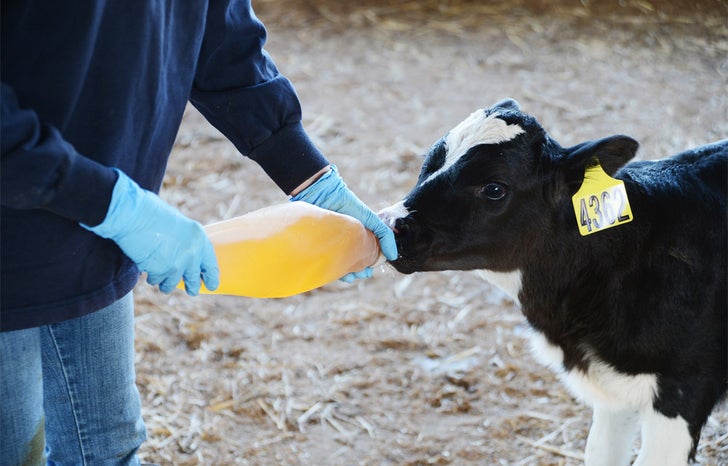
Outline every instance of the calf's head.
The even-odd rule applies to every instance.
[[[551,138],[534,118],[522,112],[517,101],[508,99],[489,108],[476,111],[434,144],[426,155],[416,186],[402,201],[380,212],[380,217],[394,230],[400,255],[392,264],[400,272],[483,269],[499,272],[515,271],[522,267],[534,245],[546,241],[555,242],[564,216],[574,215],[570,207],[571,197],[581,185],[586,167],[598,159],[605,171],[611,175],[633,157],[637,149],[638,143],[627,136],[615,136],[583,143],[570,148],[563,148]],[[574,219],[573,232],[578,231]]]

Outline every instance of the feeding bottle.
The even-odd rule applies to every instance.
[[[262,298],[285,297],[305,292],[336,280],[349,273],[356,272],[384,261],[376,237],[357,220],[351,217],[320,208],[309,203],[298,201],[268,207],[234,218],[205,226],[205,230],[215,250],[220,272],[220,285],[213,293],[202,286],[200,292],[206,294],[220,294]]]

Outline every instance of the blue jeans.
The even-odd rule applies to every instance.
[[[133,296],[129,294],[106,308],[89,315],[59,323],[36,328],[0,333],[0,466],[73,465],[138,465],[137,450],[147,436],[141,416],[140,397],[135,384],[134,357]]]

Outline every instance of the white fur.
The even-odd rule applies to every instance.
[[[588,437],[585,452],[585,463],[590,466],[629,466],[633,451],[633,443],[639,428],[639,411],[632,409],[615,410],[598,403],[594,406],[592,424]]]
[[[687,423],[682,417],[669,418],[653,410],[642,412],[641,421],[642,447],[633,466],[686,466],[688,455],[692,446],[692,441]]]
[[[396,220],[402,218],[404,218],[408,216],[410,212],[406,209],[404,205],[404,201],[403,200],[382,210],[378,214],[382,220],[390,229],[394,229]]]
[[[560,374],[564,371],[563,367],[564,353],[560,346],[550,344],[543,334],[532,329],[530,333],[530,338],[531,350],[536,359],[544,365],[549,368]]]
[[[657,381],[655,374],[647,374],[629,375],[618,372],[610,365],[602,361],[595,355],[586,354],[589,362],[587,371],[575,370],[565,371],[563,365],[563,352],[561,348],[550,343],[543,334],[533,331],[531,338],[531,346],[535,356],[543,363],[556,371],[569,390],[578,398],[591,406],[599,403],[615,409],[640,409],[652,406],[657,389]]]
[[[518,296],[521,290],[522,278],[522,274],[520,270],[516,270],[511,272],[496,272],[488,270],[481,270],[480,273],[491,283],[497,286],[507,294],[516,304],[521,305]]]
[[[423,184],[431,180],[455,164],[472,147],[483,144],[496,144],[506,142],[525,132],[521,126],[514,124],[508,124],[503,120],[499,118],[497,113],[487,114],[483,109],[473,113],[449,132],[445,137],[445,143],[447,151],[444,164],[426,179]]]

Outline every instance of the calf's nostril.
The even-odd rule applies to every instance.
[[[405,234],[407,234],[410,230],[410,228],[408,224],[401,218],[395,220],[393,226],[391,227],[395,233],[400,235]]]

